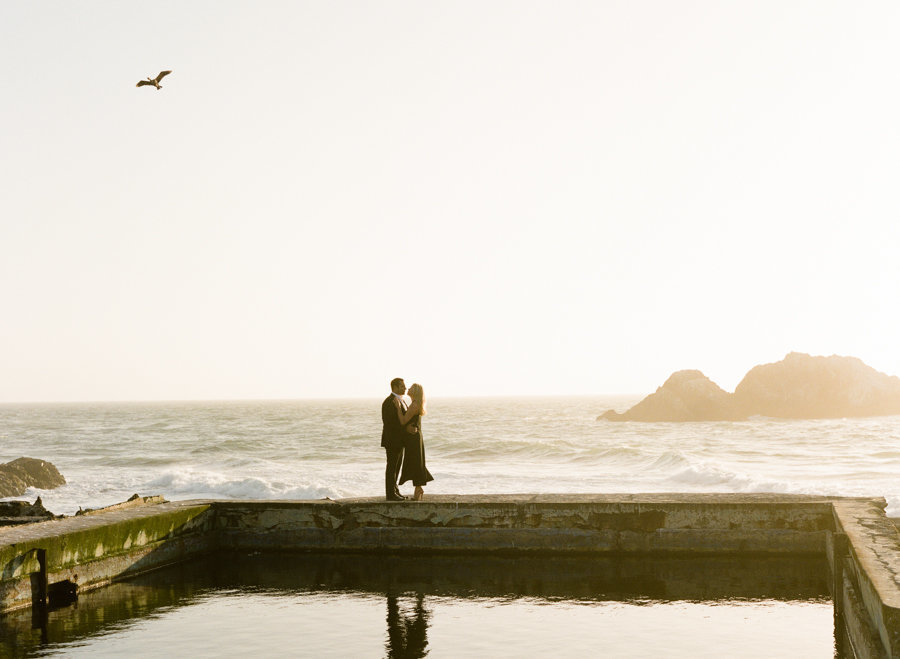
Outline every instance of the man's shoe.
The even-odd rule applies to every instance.
[[[386,497],[387,502],[388,501],[403,501],[408,500],[408,497],[401,495],[396,495],[398,496],[392,496]]]

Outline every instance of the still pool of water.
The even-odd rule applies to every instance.
[[[152,573],[81,595],[77,603],[39,616],[20,611],[0,619],[0,655],[18,657],[244,657],[249,655],[311,657],[835,657],[834,615],[825,580],[827,569],[821,558],[692,559],[688,558],[535,558],[264,554],[223,554]]]

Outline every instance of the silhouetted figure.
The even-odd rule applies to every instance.
[[[157,90],[161,88],[160,82],[164,77],[173,72],[170,70],[164,70],[157,75],[155,79],[149,77],[145,80],[142,80],[137,83],[136,86],[137,87],[148,85],[154,86]]]
[[[424,446],[421,421],[426,412],[424,391],[422,385],[415,383],[408,389],[408,394],[412,401],[405,413],[399,405],[397,410],[404,432],[404,456],[399,481],[400,485],[411,479],[415,487],[413,499],[420,502],[424,496],[423,487],[430,481],[435,480],[426,467]]]
[[[406,386],[402,378],[394,378],[390,384],[392,393],[382,402],[383,431],[380,445],[385,448],[386,456],[385,481],[385,495],[387,501],[401,501],[407,498],[400,493],[397,482],[403,458],[405,433],[399,419],[398,408],[401,414],[407,412],[407,403],[403,396],[406,392]]]
[[[421,592],[416,594],[415,617],[401,614],[397,596],[387,593],[387,610],[388,640],[385,647],[387,659],[421,659],[427,656],[427,637],[428,615],[424,605],[424,596]]]

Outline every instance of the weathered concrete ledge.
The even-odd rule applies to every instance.
[[[884,514],[885,502],[881,500],[843,500],[834,503],[835,531],[831,562],[835,583],[835,606],[842,614],[852,635],[855,628],[861,644],[868,646],[865,652],[857,649],[857,656],[877,656],[900,657],[900,536],[896,527]]]
[[[175,502],[61,519],[7,528],[0,535],[0,612],[31,605],[34,599],[46,600],[55,588],[86,590],[104,585],[115,579],[119,579],[184,560],[188,557],[214,549],[213,520],[210,503]]]
[[[423,502],[389,502],[374,498],[293,502],[259,501],[215,502],[218,546],[228,549],[403,552],[408,551],[456,552],[653,553],[825,553],[827,531],[833,528],[831,500],[818,497],[783,497],[771,495],[650,495],[552,495],[434,496]]]
[[[558,495],[497,495],[433,496],[422,502],[386,502],[380,498],[306,501],[187,501],[101,511],[83,516],[8,528],[0,532],[0,613],[45,601],[60,584],[81,591],[217,550],[403,553],[557,554],[607,556],[619,554],[722,556],[815,554],[827,557],[832,577],[835,606],[845,621],[846,635],[857,657],[900,657],[900,534],[884,513],[884,500],[765,494],[651,494],[629,495],[566,494]]]

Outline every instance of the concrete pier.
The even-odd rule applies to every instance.
[[[432,554],[619,556],[818,556],[827,557],[836,611],[843,621],[847,641],[857,657],[900,657],[900,533],[884,513],[884,500],[762,494],[655,494],[625,495],[563,494],[559,495],[506,495],[434,496],[423,502],[385,502],[382,498],[304,501],[188,501],[139,505],[0,530],[0,612],[46,604],[56,593],[83,592],[164,566],[220,550],[339,553]]]

